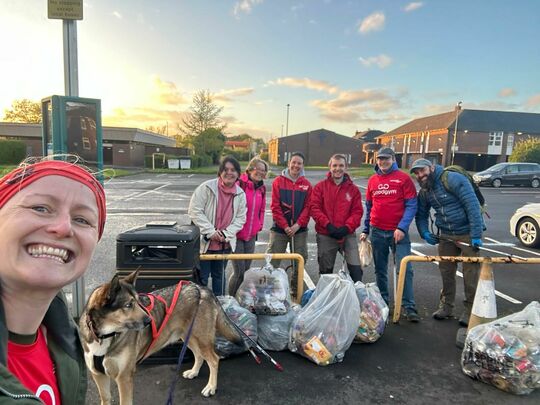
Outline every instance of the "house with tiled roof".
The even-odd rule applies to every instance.
[[[443,165],[458,164],[471,171],[479,171],[500,162],[506,162],[516,143],[528,137],[540,137],[540,114],[535,113],[462,109],[458,105],[453,111],[415,119],[376,138],[381,147],[386,146],[392,147],[396,153],[396,159],[401,167],[409,167],[414,160],[422,157]]]

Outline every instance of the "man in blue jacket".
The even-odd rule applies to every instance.
[[[418,159],[413,164],[410,170],[416,177],[421,189],[418,195],[418,208],[416,216],[416,224],[421,237],[428,243],[432,245],[438,244],[438,255],[443,256],[465,256],[469,257],[478,256],[478,248],[482,246],[483,221],[479,201],[468,179],[462,174],[448,171],[444,173],[448,180],[443,182],[442,177],[444,170],[442,166],[433,164],[427,159]],[[440,302],[438,310],[433,313],[433,317],[438,320],[448,319],[452,317],[456,292],[456,283],[455,276],[458,264],[454,262],[440,261],[439,266],[443,285],[440,296]],[[467,326],[473,303],[479,276],[479,263],[463,263],[464,293],[465,291],[464,311],[459,320],[460,325]],[[435,211],[435,225],[438,230],[436,235],[429,229],[430,213],[432,207]],[[465,242],[468,246],[458,243]]]

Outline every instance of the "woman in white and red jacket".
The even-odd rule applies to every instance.
[[[258,232],[263,229],[266,203],[266,189],[264,182],[268,169],[268,164],[263,160],[259,158],[253,158],[249,163],[245,173],[240,176],[238,184],[245,191],[247,203],[247,210],[246,221],[243,227],[237,234],[237,241],[235,253],[253,253],[255,250],[255,244]],[[245,271],[248,270],[251,264],[251,260],[233,260],[233,272],[229,282],[229,295],[235,296],[236,292],[243,280]]]

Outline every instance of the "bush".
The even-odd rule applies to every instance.
[[[212,165],[212,157],[205,154],[198,154],[200,155],[195,155],[191,156],[192,162],[191,167],[194,168],[207,167]]]
[[[11,164],[18,164],[25,159],[26,155],[26,145],[23,141],[11,140],[0,140],[0,164],[6,165]]]
[[[269,156],[268,152],[264,152],[260,154],[260,158],[268,163],[269,163]]]
[[[534,138],[530,137],[526,139],[517,143],[514,147],[512,153],[509,158],[509,162],[519,162],[540,163],[540,138]]]

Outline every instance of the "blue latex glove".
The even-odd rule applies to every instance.
[[[430,232],[426,231],[422,234],[422,237],[427,243],[431,245],[435,245],[439,243],[439,241],[438,237]]]
[[[471,240],[471,245],[473,249],[477,250],[484,245],[481,239],[474,238],[472,239]]]

